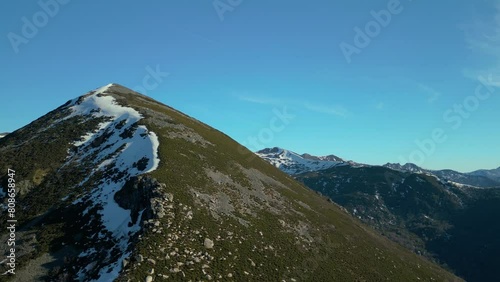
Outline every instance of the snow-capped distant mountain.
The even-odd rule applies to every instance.
[[[343,159],[338,157],[334,155],[322,156],[315,156],[305,153],[306,154],[302,154],[301,157],[306,158],[304,159],[323,161],[328,161],[341,162],[345,162]]]
[[[350,163],[334,155],[320,157],[304,154],[300,155],[294,152],[276,147],[274,148],[268,148],[258,151],[256,154],[276,167],[288,174],[293,175],[314,171],[322,170],[341,165],[347,165]]]
[[[479,170],[474,172],[468,173],[463,173],[448,169],[440,170],[430,170],[424,169],[412,163],[408,163],[404,165],[397,163],[388,163],[383,166],[396,170],[406,172],[419,173],[424,174],[433,175],[437,177],[445,182],[451,182],[473,186],[480,187],[496,187],[500,186],[500,168],[495,170]]]
[[[5,137],[8,133],[0,133],[0,138],[1,138]]]
[[[370,166],[350,161],[346,161],[334,155],[322,156],[315,156],[308,154],[299,154],[292,151],[277,147],[272,148],[267,148],[256,152],[257,155],[289,175],[297,175],[303,173],[323,170],[342,165],[349,165],[353,167]],[[396,163],[388,163],[382,166],[398,171],[429,175],[434,176],[439,179],[442,183],[451,182],[466,185],[485,188],[494,187],[500,187],[500,168],[493,170],[480,170],[469,173],[463,173],[448,169],[440,170],[430,170],[422,168],[412,163],[407,163],[403,165]]]

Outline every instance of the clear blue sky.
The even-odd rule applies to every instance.
[[[387,1],[344,0],[340,1],[266,1],[262,0],[178,1],[106,1],[46,0],[29,2],[9,0],[1,3],[0,31],[1,93],[0,131],[13,131],[71,99],[112,81],[139,90],[148,74],[148,67],[170,75],[159,77],[159,83],[149,79],[147,95],[176,108],[224,132],[253,150],[274,146],[320,155],[335,154],[343,158],[371,164],[412,161],[431,169],[450,168],[462,171],[500,167],[500,5],[493,1]],[[355,40],[357,26],[364,34],[367,26],[372,37],[368,45]],[[283,111],[284,106],[293,117],[283,127],[274,110]],[[375,17],[370,11],[391,13],[391,19],[374,24]],[[478,75],[492,78],[480,89],[481,99],[474,95],[479,84]],[[415,142],[432,138],[436,129],[439,135],[422,149]],[[341,46],[358,49],[347,60]],[[459,114],[453,106],[468,103],[468,107]],[[40,3],[52,3],[45,11]]]

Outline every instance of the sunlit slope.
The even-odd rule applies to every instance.
[[[50,113],[19,131],[0,139],[0,169],[17,168],[19,182],[24,181],[23,193],[18,195],[19,207],[27,210],[19,215],[23,231],[19,236],[25,239],[34,237],[34,250],[25,250],[19,261],[19,269],[31,267],[47,255],[72,254],[79,257],[74,260],[55,260],[47,272],[50,277],[99,281],[115,273],[118,281],[142,281],[146,279],[176,281],[283,281],[460,281],[455,276],[381,237],[342,210],[251,153],[226,135],[173,109],[114,83],[99,95],[113,98],[117,105],[135,110],[141,118],[130,118],[123,122],[113,115],[101,116],[94,111],[79,117],[71,117],[70,103]],[[70,158],[76,154],[84,156],[96,146],[102,152],[117,143],[128,144],[133,138],[126,134],[117,141],[114,131],[102,132],[103,123],[112,123],[122,134],[127,127],[132,137],[137,132],[142,139],[153,135],[158,142],[157,150],[146,159],[137,150],[130,170],[123,171],[119,161],[127,145],[118,147],[100,161],[95,158]],[[120,225],[109,224],[105,212],[109,202],[128,212],[129,217]],[[103,256],[91,248],[114,250]],[[149,151],[156,142],[144,143],[144,149]],[[109,196],[95,198],[103,191],[107,191]],[[94,144],[89,137],[92,132],[97,135]],[[86,148],[81,142],[90,142]],[[3,187],[6,178],[1,177]]]

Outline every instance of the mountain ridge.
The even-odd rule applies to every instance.
[[[498,169],[488,170],[484,169],[466,173],[459,172],[451,169],[433,170],[424,169],[412,163],[408,163],[404,165],[391,163],[388,163],[383,166],[397,170],[430,174],[434,175],[446,181],[450,181],[462,184],[480,187],[495,187],[500,186],[500,170]]]
[[[265,148],[254,153],[264,159],[283,171],[292,175],[297,175],[302,173],[327,169],[339,165],[364,166],[378,166],[376,165],[363,164],[352,161],[347,161],[334,155],[322,156],[315,156],[307,153],[301,154],[279,147]],[[487,188],[488,187],[500,187],[500,168],[490,170],[482,169],[467,173],[463,173],[449,169],[435,170],[430,170],[422,168],[412,163],[407,163],[403,165],[396,163],[387,163],[381,166],[390,168],[395,170],[434,175],[445,181],[455,182],[461,184]]]

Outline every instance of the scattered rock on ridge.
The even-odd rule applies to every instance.
[[[205,248],[210,249],[212,249],[214,247],[214,243],[211,239],[205,238],[204,244]]]

